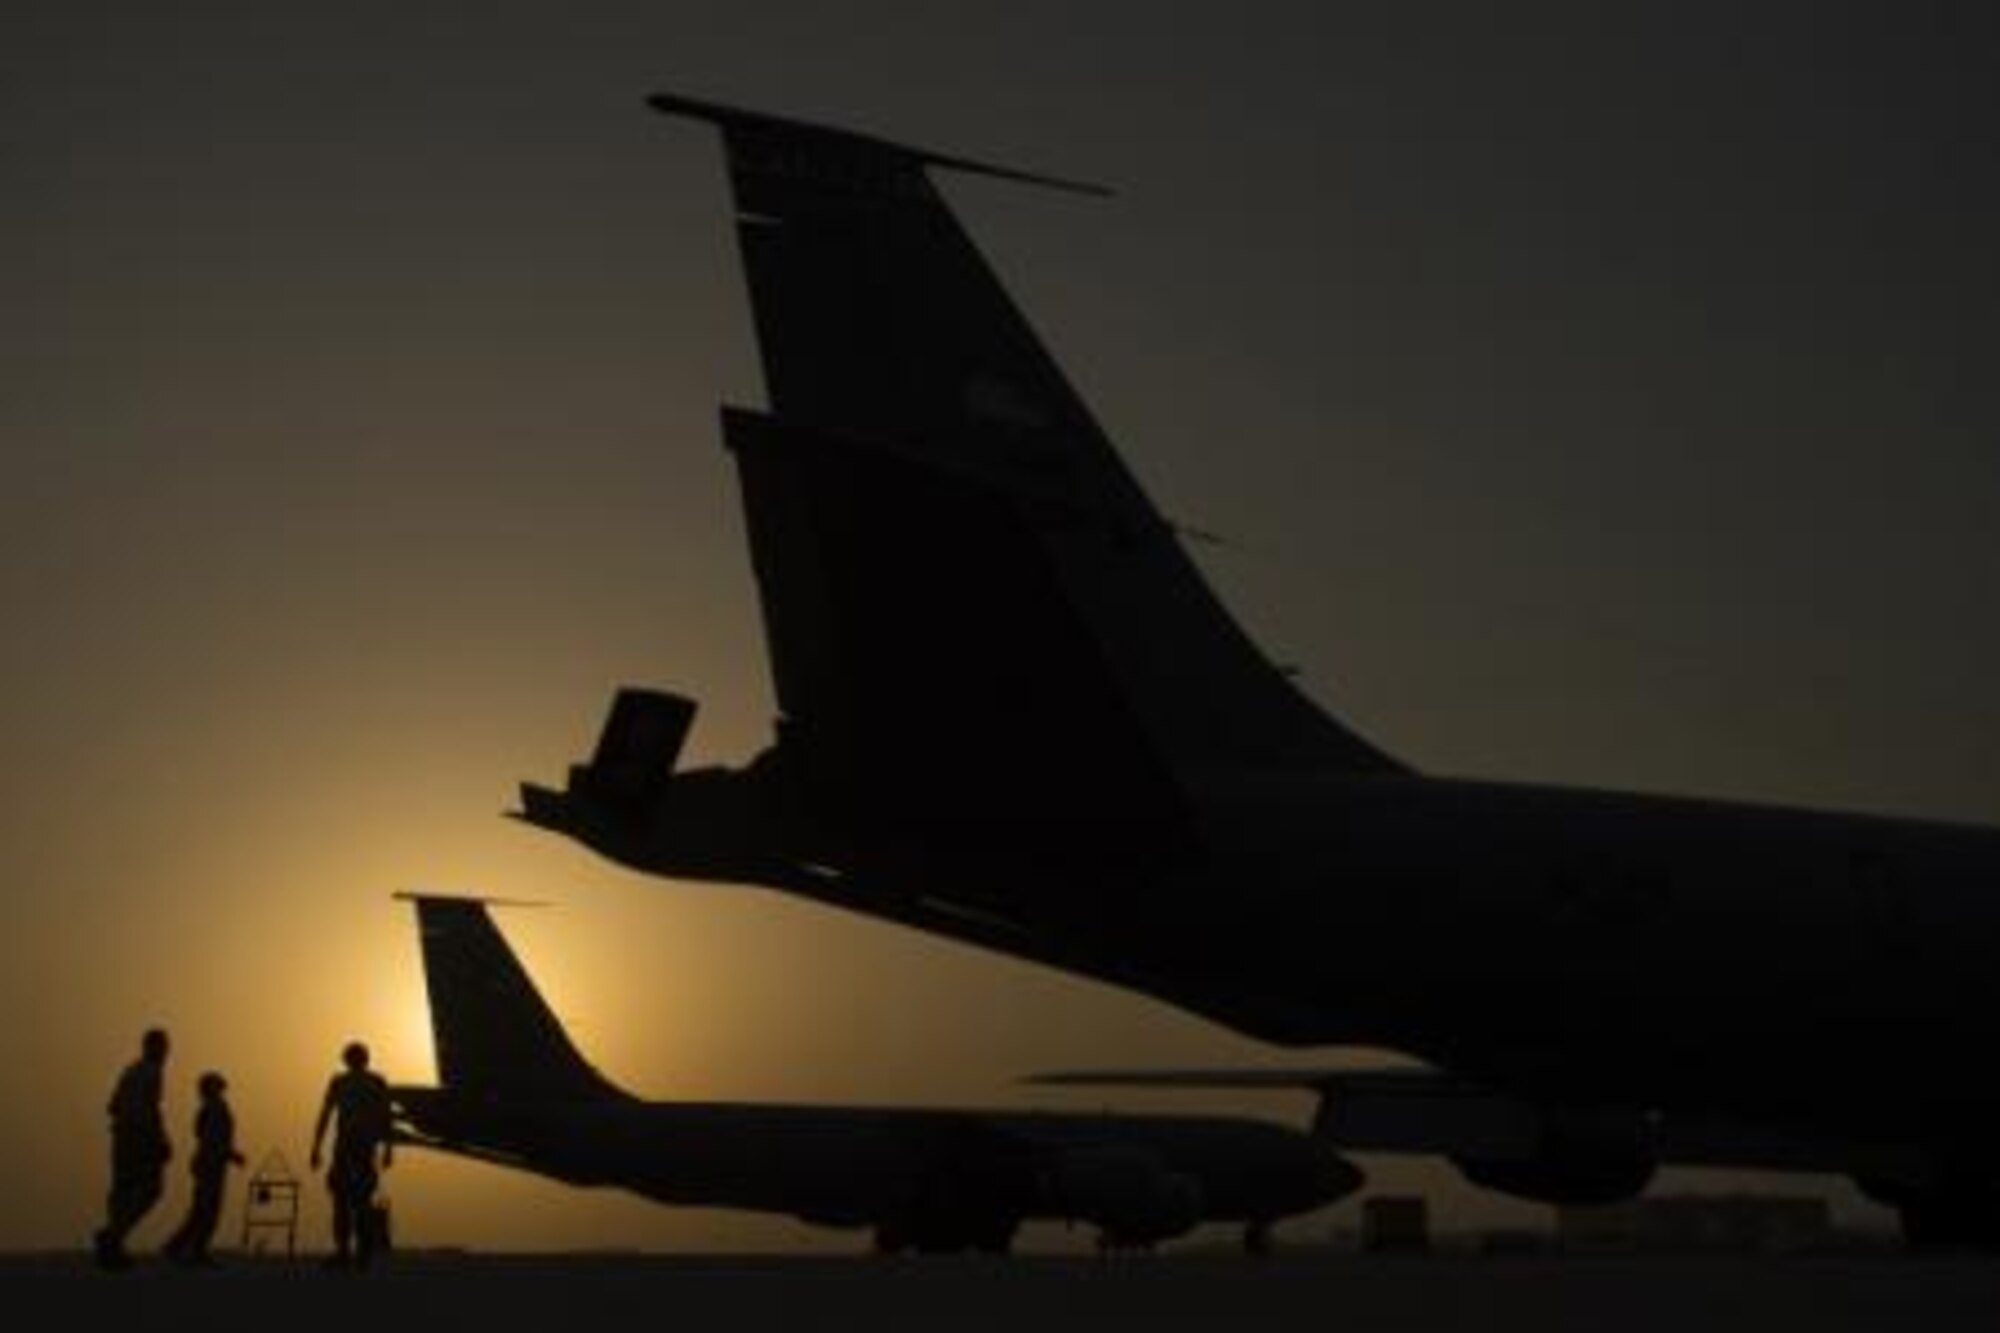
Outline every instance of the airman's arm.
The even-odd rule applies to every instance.
[[[330,1084],[318,1114],[314,1128],[309,1163],[311,1167],[316,1168],[320,1165],[323,1140],[334,1111],[334,1099],[332,1086]]]

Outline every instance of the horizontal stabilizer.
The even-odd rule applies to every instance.
[[[569,827],[569,806],[563,793],[535,783],[523,782],[518,785],[520,804],[518,809],[504,812],[507,816],[539,827],[563,830]]]
[[[815,140],[824,146],[844,147],[849,153],[898,160],[912,166],[932,166],[1098,196],[1109,196],[1113,191],[1101,185],[1017,169],[895,143],[867,135],[663,92],[647,98],[648,105],[661,113],[710,122],[726,131],[780,137],[788,144],[808,144]],[[802,155],[797,161],[801,171],[814,169]]]
[[[454,903],[464,903],[484,907],[529,908],[552,906],[548,900],[532,900],[470,894],[449,894],[418,891],[398,891],[391,894],[393,899],[420,905],[427,903],[449,904]]]

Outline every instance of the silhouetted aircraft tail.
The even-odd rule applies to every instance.
[[[724,434],[738,465],[789,765],[855,804],[933,822],[969,810],[1002,810],[1012,820],[1160,821],[1176,812],[1177,771],[1210,766],[1396,772],[1403,766],[1307,700],[1226,613],[927,177],[936,166],[1080,189],[1092,188],[938,154],[864,135],[661,95],[655,109],[711,122],[721,129],[768,392],[768,411],[724,410]]]
[[[416,905],[440,1086],[449,1095],[494,1100],[585,1100],[624,1096],[582,1058],[491,919],[485,901],[417,894],[399,894]]]

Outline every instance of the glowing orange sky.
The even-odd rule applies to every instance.
[[[735,489],[714,410],[762,396],[713,142],[643,112],[644,93],[671,85],[1116,184],[1102,204],[949,181],[970,226],[1169,514],[1229,539],[1196,552],[1258,639],[1370,736],[1429,769],[2000,820],[1995,421],[1985,362],[1999,307],[1991,277],[1992,166],[1958,132],[1962,42],[1829,11],[1820,30],[1602,16],[1516,30],[1468,2],[1451,24],[1288,4],[1172,20],[1140,5],[1011,4],[979,17],[884,1],[830,10],[780,4],[589,5],[461,22],[387,9],[248,19],[192,6],[10,16],[0,118],[0,250],[11,262],[0,414],[9,475],[0,499],[0,709],[9,751],[0,775],[0,1246],[81,1244],[103,1192],[105,1091],[148,1022],[174,1029],[169,1122],[184,1135],[199,1069],[227,1069],[247,1149],[304,1158],[315,1102],[342,1040],[364,1035],[395,1079],[429,1074],[413,928],[391,892],[421,886],[556,901],[503,922],[601,1067],[648,1095],[1080,1105],[1010,1080],[1057,1064],[1289,1062],[1154,1004],[773,895],[648,882],[501,818],[519,779],[559,780],[619,683],[667,685],[702,699],[692,758],[740,760],[766,739],[770,701]],[[407,1236],[473,1245],[852,1244],[799,1226],[684,1213],[411,1155],[390,1185]],[[1240,1108],[1298,1120],[1297,1101],[1121,1098],[1123,1104]],[[152,1230],[185,1202],[180,1172]]]

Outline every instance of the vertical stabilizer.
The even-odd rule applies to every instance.
[[[715,124],[722,132],[770,410],[728,413],[724,431],[738,462],[777,695],[792,745],[875,806],[991,808],[1061,819],[1098,808],[1105,791],[1137,792],[1128,815],[1156,819],[1177,771],[1212,766],[1400,771],[1403,766],[1307,699],[1228,615],[928,177],[940,167],[1069,185],[857,134],[664,95],[654,109]],[[1041,808],[1020,810],[1027,789]]]
[[[491,919],[484,901],[403,893],[416,907],[440,1085],[449,1092],[504,1101],[597,1099],[621,1095],[578,1052]]]

